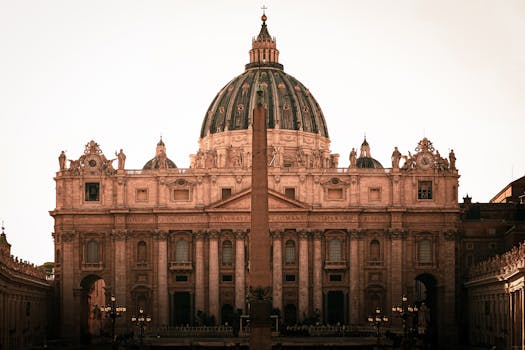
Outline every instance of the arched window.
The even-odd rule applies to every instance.
[[[418,263],[421,264],[432,264],[433,260],[432,249],[432,242],[430,239],[424,238],[420,240],[419,240],[417,244],[417,251]]]
[[[328,260],[334,262],[338,262],[342,261],[341,246],[341,240],[336,238],[329,240],[328,247]]]
[[[374,239],[370,243],[370,249],[369,251],[370,261],[372,261],[376,262],[381,260],[380,255],[380,245],[379,241]]]
[[[188,241],[181,239],[176,242],[175,257],[175,261],[178,262],[188,262],[189,260],[189,246]]]
[[[222,263],[225,265],[231,265],[233,262],[233,246],[231,240],[227,240],[223,242],[222,247]]]
[[[287,240],[285,246],[285,263],[288,264],[294,264],[296,261],[295,242],[292,240]]]
[[[94,240],[91,240],[87,242],[86,251],[86,263],[98,263],[99,261],[99,251],[98,242]]]
[[[137,261],[140,262],[145,262],[147,259],[147,246],[145,242],[144,241],[140,241],[137,246]]]

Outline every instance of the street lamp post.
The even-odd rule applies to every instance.
[[[116,341],[115,332],[115,328],[116,318],[120,317],[121,313],[126,311],[126,308],[121,306],[117,306],[116,302],[116,298],[113,296],[111,296],[111,303],[102,309],[106,312],[106,317],[111,319],[112,321],[112,340],[113,348],[116,348],[118,345]]]
[[[140,344],[142,348],[142,344],[143,346],[144,329],[146,325],[147,324],[152,321],[151,317],[149,316],[145,316],[144,314],[144,310],[140,307],[139,312],[136,316],[132,316],[131,320],[136,326],[140,328]]]
[[[402,305],[393,306],[392,309],[393,314],[399,314],[402,320],[403,334],[403,341],[405,342],[407,341],[408,331],[407,322],[408,318],[416,315],[418,311],[418,307],[415,305],[408,305],[408,299],[404,294],[402,297]]]
[[[368,322],[373,325],[376,329],[377,342],[379,345],[380,339],[380,328],[382,324],[387,324],[390,320],[388,316],[380,314],[382,313],[380,308],[376,306],[375,313],[375,314],[368,316]]]

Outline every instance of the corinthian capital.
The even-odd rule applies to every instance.
[[[281,239],[283,236],[284,231],[280,229],[272,229],[274,230],[270,230],[270,235],[272,238],[273,239]]]
[[[247,229],[239,229],[234,231],[234,235],[237,240],[244,240],[247,235],[248,231]]]
[[[299,239],[308,239],[310,236],[312,231],[304,229],[302,230],[298,230],[297,232]]]
[[[123,240],[127,239],[128,234],[127,230],[123,229],[113,229],[111,232],[111,236],[113,240]]]
[[[156,239],[161,240],[166,240],[168,236],[169,232],[168,230],[164,230],[156,229],[155,231],[155,235]]]

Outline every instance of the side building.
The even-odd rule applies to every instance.
[[[469,344],[480,346],[495,346],[499,349],[525,349],[525,319],[524,315],[525,267],[525,206],[522,199],[525,193],[525,177],[521,177],[503,188],[489,203],[472,203],[471,198],[467,196],[462,204],[462,236],[458,246],[458,267],[462,277],[458,289],[460,297],[462,327],[466,332]]]
[[[53,335],[53,323],[49,320],[52,314],[53,296],[53,286],[47,279],[45,270],[35,266],[12,256],[10,250],[11,246],[8,242],[3,227],[0,236],[0,349],[11,349],[15,350],[27,348],[34,346],[42,346],[46,343],[48,336]]]
[[[453,151],[444,159],[428,139],[415,140],[414,154],[402,155],[395,147],[391,167],[386,168],[372,157],[370,144],[364,139],[359,152],[352,148],[349,168],[338,167],[339,155],[331,152],[327,125],[321,109],[309,90],[297,80],[284,72],[274,38],[270,37],[264,15],[260,33],[253,41],[245,71],[220,90],[205,114],[196,154],[190,156],[191,167],[183,170],[167,157],[167,148],[162,139],[157,145],[155,156],[140,169],[126,169],[124,152],[120,152],[116,170],[95,141],[88,142],[83,153],[67,164],[65,154],[60,155],[60,168],[56,175],[56,208],[49,213],[54,219],[56,276],[62,334],[78,337],[93,331],[90,325],[95,310],[111,296],[132,311],[140,307],[153,317],[152,327],[199,324],[211,319],[218,323],[230,322],[235,310],[247,311],[247,292],[251,256],[258,254],[249,250],[251,174],[251,122],[257,88],[263,88],[267,116],[269,207],[269,221],[271,240],[273,306],[287,325],[315,319],[328,324],[363,324],[375,309],[389,310],[406,296],[411,304],[427,304],[427,332],[443,342],[453,342],[456,334],[456,241],[461,225],[457,193],[459,176]],[[394,319],[393,327],[401,327],[401,319]],[[105,296],[93,295],[93,291],[105,291]]]

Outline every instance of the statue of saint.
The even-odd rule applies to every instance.
[[[352,149],[349,156],[350,163],[350,167],[355,167],[356,165],[356,158],[357,154],[355,148],[352,148]]]
[[[65,170],[66,168],[66,156],[64,151],[61,151],[61,152],[58,158],[59,162],[60,170]]]
[[[451,150],[449,154],[449,165],[451,170],[456,170],[456,165],[455,167],[456,159],[455,154],[453,150]]]
[[[124,153],[123,154],[123,149],[120,149],[120,151],[118,154],[115,152],[118,158],[118,170],[124,170],[126,157]]]
[[[392,168],[399,168],[399,164],[401,156],[401,154],[399,151],[397,146],[396,146],[392,154],[391,158],[392,164]]]

